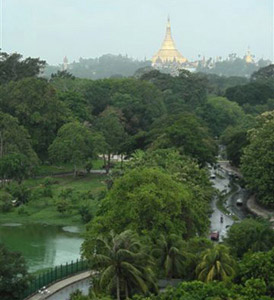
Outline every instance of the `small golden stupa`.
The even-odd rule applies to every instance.
[[[152,66],[154,66],[159,63],[162,64],[175,62],[181,64],[186,62],[187,60],[176,48],[175,44],[172,38],[171,33],[170,19],[168,16],[168,19],[165,38],[160,49],[152,58]]]
[[[248,48],[247,53],[246,54],[244,58],[245,58],[246,63],[254,63],[254,60],[251,54],[249,47]]]

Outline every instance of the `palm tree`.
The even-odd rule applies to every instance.
[[[227,280],[231,278],[235,275],[235,260],[230,256],[229,252],[229,248],[223,245],[217,245],[211,249],[208,249],[203,252],[201,256],[201,261],[196,268],[196,272],[198,280],[205,282],[209,282],[215,280],[223,281]]]
[[[151,271],[150,267],[152,263],[151,257],[144,253],[142,246],[137,235],[131,231],[128,230],[116,235],[112,231],[108,237],[97,237],[95,240],[96,250],[90,258],[91,266],[93,269],[99,271],[99,275],[98,284],[101,289],[111,292],[114,288],[116,291],[116,296],[117,300],[121,300],[121,291],[124,292],[126,299],[129,298],[129,295],[132,290],[146,293],[150,284],[154,285],[154,277]]]
[[[184,243],[181,237],[174,234],[171,234],[167,236],[161,235],[157,241],[156,246],[152,252],[153,256],[158,260],[158,265],[160,270],[165,270],[165,276],[170,279],[173,278],[180,278],[184,274],[186,263],[189,259],[191,255],[184,251]]]

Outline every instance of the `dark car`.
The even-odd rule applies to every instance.
[[[210,235],[211,240],[216,241],[220,240],[219,239],[219,231],[212,231]]]

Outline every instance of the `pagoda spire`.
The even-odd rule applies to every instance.
[[[164,40],[160,49],[153,57],[152,60],[152,65],[156,64],[156,62],[160,62],[161,60],[161,63],[172,62],[176,61],[178,63],[184,63],[187,61],[185,57],[183,57],[179,51],[177,49],[174,41],[171,34],[171,30],[170,17],[168,16],[166,28],[166,32]]]

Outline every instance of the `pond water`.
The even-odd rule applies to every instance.
[[[21,252],[25,258],[31,272],[41,269],[47,268],[73,261],[80,258],[80,249],[83,239],[79,233],[79,228],[75,226],[68,226],[62,227],[38,224],[26,224],[22,225],[17,223],[0,224],[0,242],[4,243],[8,248],[9,250]]]

